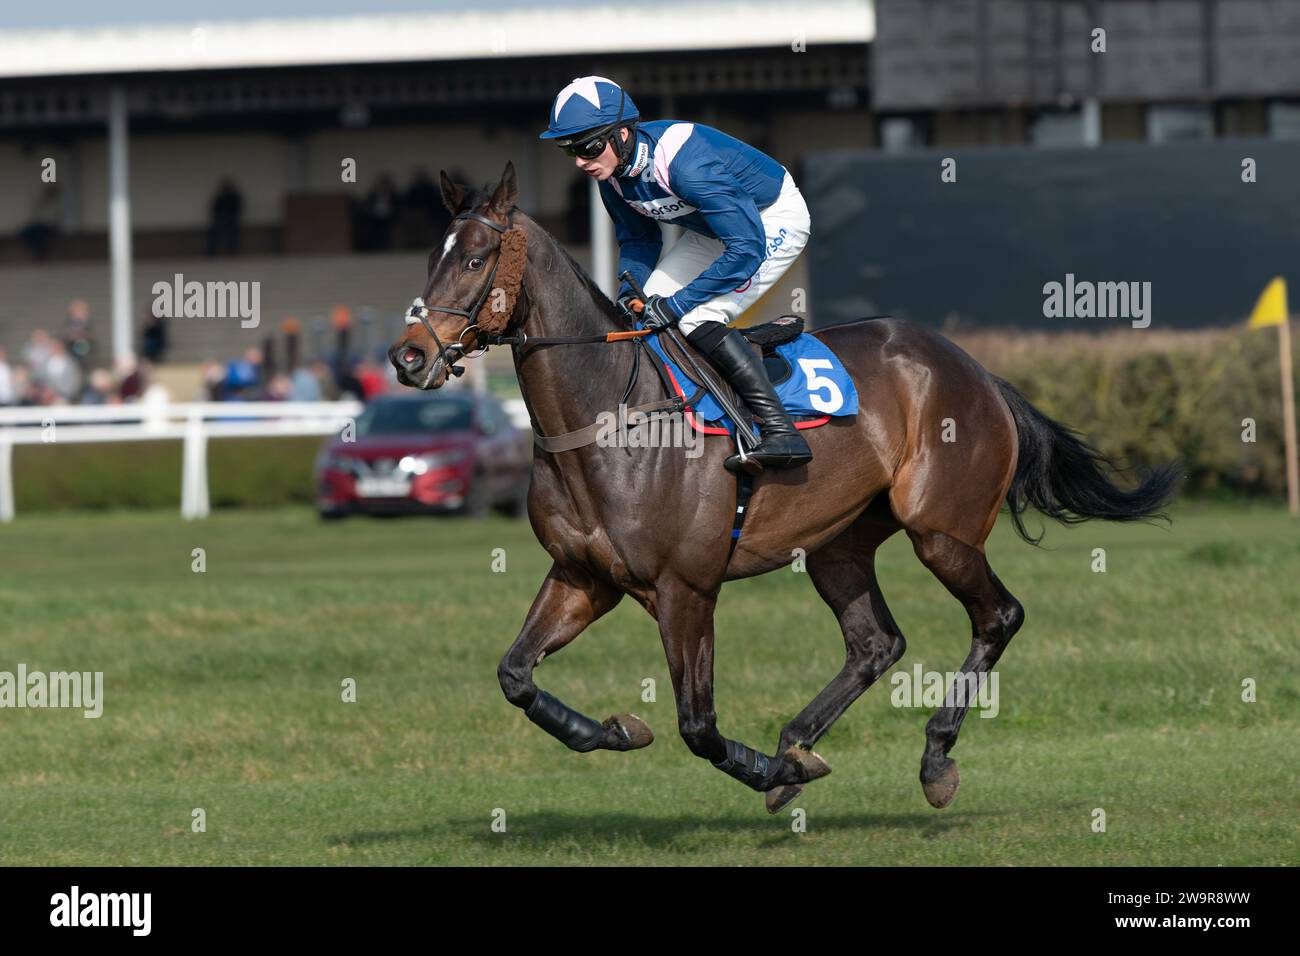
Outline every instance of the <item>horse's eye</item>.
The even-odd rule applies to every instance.
[[[485,260],[481,257],[472,257],[468,263],[468,268],[472,271],[477,271],[483,267]]]

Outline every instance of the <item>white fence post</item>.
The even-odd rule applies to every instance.
[[[8,428],[1,428],[0,433],[0,522],[11,522],[14,517],[13,484],[12,453],[13,445]]]
[[[195,409],[188,416],[183,443],[181,510],[182,516],[185,520],[208,517],[210,505],[207,482],[207,438],[200,413]]]

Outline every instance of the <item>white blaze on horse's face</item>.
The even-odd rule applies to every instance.
[[[439,265],[448,257],[456,243],[462,224],[457,223],[448,234],[444,242],[441,255],[430,271],[430,277],[436,271]]]
[[[414,301],[412,306],[405,317],[405,324],[409,326],[421,324],[418,313],[422,313],[427,317],[427,308],[423,298],[417,297]],[[446,236],[441,254],[438,259],[429,270],[430,277],[436,271],[438,266],[450,253],[456,242],[459,225]]]

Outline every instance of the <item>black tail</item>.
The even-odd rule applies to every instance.
[[[1013,415],[1017,429],[1019,454],[1016,471],[1006,497],[1016,532],[1028,543],[1037,545],[1043,536],[1031,537],[1020,518],[1029,506],[1066,525],[1096,518],[1114,521],[1131,521],[1155,518],[1169,519],[1160,509],[1169,503],[1181,473],[1181,464],[1172,463],[1145,473],[1138,487],[1127,492],[1111,482],[1106,472],[1119,470],[1115,463],[1088,444],[1080,434],[1048,417],[1032,405],[1018,389],[1000,378],[993,376]]]

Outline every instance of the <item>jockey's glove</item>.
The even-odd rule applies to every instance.
[[[642,314],[643,326],[648,329],[657,330],[668,328],[676,324],[680,318],[673,311],[665,297],[658,295],[649,295],[646,300]]]
[[[634,322],[639,316],[633,309],[631,303],[639,299],[639,297],[633,293],[629,292],[619,297],[616,304],[621,313],[630,321]]]

